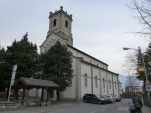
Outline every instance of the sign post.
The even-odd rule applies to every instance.
[[[146,90],[147,92],[151,92],[151,84],[146,84]]]
[[[16,63],[13,67],[11,80],[9,90],[8,99],[8,103],[10,101],[11,89],[12,86],[14,85],[16,72],[17,68],[17,64]]]

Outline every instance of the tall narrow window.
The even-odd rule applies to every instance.
[[[103,78],[103,88],[105,88],[105,80]]]
[[[117,85],[115,81],[115,90],[117,87]]]
[[[103,87],[105,93],[105,81],[103,77]]]
[[[66,19],[65,23],[65,27],[68,28],[68,21]]]
[[[54,19],[53,22],[53,27],[57,26],[56,25],[56,19]]]
[[[98,87],[98,83],[97,76],[95,76],[95,87],[97,88]]]
[[[84,77],[84,82],[86,88],[87,86],[87,74],[85,74]]]
[[[112,87],[112,82],[110,80],[110,90]]]

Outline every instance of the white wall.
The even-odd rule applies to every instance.
[[[78,65],[76,60],[73,56],[72,59],[72,63],[73,75],[72,82],[71,86],[67,87],[65,91],[63,92],[62,93],[62,98],[65,99],[76,99],[78,94],[77,95],[77,90],[80,90],[76,87],[78,87],[77,79],[78,75],[76,74],[78,74],[77,69],[77,65]]]
[[[73,54],[73,56],[79,57],[83,58],[84,61],[89,62],[90,62],[95,65],[101,67],[99,68],[108,69],[108,66],[104,64],[103,63],[98,61],[94,59],[89,56],[86,55],[81,52],[77,51],[72,48],[69,48],[69,49]]]
[[[106,72],[104,70],[101,70],[100,74],[101,72],[101,78],[100,76],[101,80],[101,95],[107,95],[107,91],[106,78]],[[104,83],[103,81],[104,79]]]
[[[101,90],[100,86],[100,82],[99,77],[100,79],[99,75],[100,77],[99,72],[99,68],[93,67],[93,94],[94,94],[99,97],[100,97],[100,90]],[[96,79],[97,77],[97,80]],[[97,82],[97,85],[96,83]],[[97,87],[96,88],[96,86],[97,86]]]
[[[81,64],[81,95],[79,96],[83,97],[83,95],[87,93],[91,93],[91,69],[90,65],[89,65],[82,63]],[[87,86],[85,86],[85,74],[87,74]]]
[[[72,86],[71,84],[70,86],[66,88],[66,90],[61,93],[61,98],[65,99],[69,99],[73,100],[76,99],[76,76],[73,76],[72,82]]]

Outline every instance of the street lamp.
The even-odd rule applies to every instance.
[[[138,50],[134,48],[130,48],[124,47],[123,50],[128,50],[132,49],[133,50]]]

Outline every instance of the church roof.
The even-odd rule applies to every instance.
[[[52,81],[39,79],[29,78],[22,77],[18,80],[17,84],[19,85],[23,85],[27,87],[41,87],[39,88],[43,87],[47,87],[56,88],[59,86]]]
[[[82,62],[89,64],[102,70],[110,73],[118,76],[119,74],[111,71],[107,69],[102,68],[96,65],[86,61],[82,60]]]
[[[72,46],[68,45],[68,47],[69,47],[87,56],[90,57],[95,60],[107,66],[109,65],[107,64],[92,56],[76,48]],[[91,63],[87,62],[83,60],[82,59],[83,62],[88,63],[96,67],[100,68],[100,69],[108,72],[118,76],[119,74],[106,69],[100,67]]]
[[[40,48],[45,45],[45,44],[48,40],[48,37],[51,35],[55,35],[59,37],[62,37],[60,35],[54,32],[49,32],[49,34],[48,32],[45,40],[44,40],[40,46]]]
[[[108,64],[92,56],[76,48],[72,46],[69,45],[67,46],[85,55],[90,57],[95,60],[107,66],[108,66]]]

